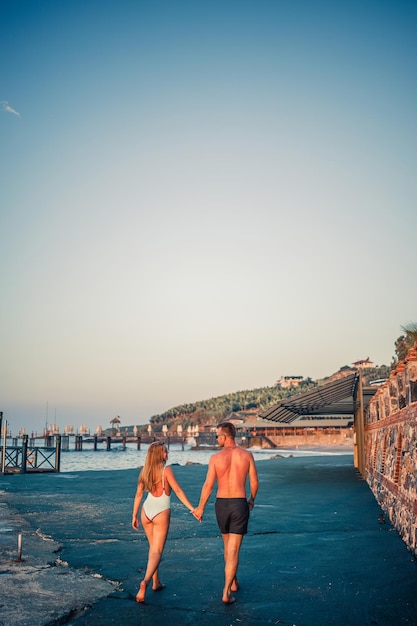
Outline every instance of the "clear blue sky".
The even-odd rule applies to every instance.
[[[20,427],[42,430],[48,412],[50,423],[106,427],[116,414],[124,424],[146,423],[150,416],[182,403],[272,384],[282,375],[325,376],[354,361],[368,356],[377,364],[389,364],[402,326],[416,319],[417,4],[413,1],[241,0],[237,1],[3,0],[0,6],[0,82],[1,334],[0,407],[15,433]]]

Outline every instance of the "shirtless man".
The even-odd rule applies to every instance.
[[[223,538],[224,544],[225,577],[222,601],[228,604],[235,602],[235,598],[230,593],[238,590],[238,582],[236,577],[239,560],[239,553],[243,537],[247,532],[249,513],[253,508],[255,499],[258,489],[258,477],[253,455],[248,451],[238,447],[235,442],[235,428],[233,424],[228,422],[218,424],[216,438],[222,450],[214,455],[210,459],[205,482],[202,488],[199,505],[194,511],[195,517],[201,521],[205,507],[217,480],[217,495],[215,505],[216,518]],[[247,500],[246,487],[247,476],[249,477],[250,491],[250,496]]]

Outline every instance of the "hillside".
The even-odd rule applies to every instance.
[[[287,397],[304,392],[318,385],[355,371],[349,367],[345,366],[331,376],[318,381],[313,381],[307,377],[299,386],[288,389],[283,389],[277,386],[264,387],[251,390],[239,391],[197,402],[180,405],[167,410],[164,413],[152,416],[149,421],[154,431],[159,431],[165,425],[170,429],[180,424],[183,429],[197,425],[214,424],[224,419],[233,412],[240,412],[249,411],[257,413]],[[388,365],[367,369],[362,376],[365,386],[372,380],[388,377],[391,369]],[[143,426],[141,430],[145,431],[147,427]]]
[[[149,421],[157,431],[159,425],[165,424],[169,428],[177,423],[185,427],[210,423],[216,423],[227,417],[230,413],[255,409],[259,411],[277,402],[283,398],[311,388],[317,384],[307,379],[301,383],[297,389],[284,390],[276,386],[272,387],[264,387],[251,390],[239,391],[208,399],[174,407],[161,414],[152,416]]]

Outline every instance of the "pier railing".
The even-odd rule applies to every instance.
[[[11,446],[4,444],[1,449],[1,472],[4,474],[8,473],[53,472],[60,472],[61,445],[61,439],[58,435],[54,446],[49,447],[45,446],[37,446],[29,445],[28,440],[28,435],[22,436],[22,446],[13,445]]]

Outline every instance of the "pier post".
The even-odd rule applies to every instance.
[[[122,448],[125,452],[126,448],[126,436],[123,436],[122,439]]]
[[[184,451],[185,436],[184,438],[183,436],[182,441],[182,451]]]
[[[98,450],[97,449],[98,441],[98,436],[96,435],[94,435],[94,451]]]
[[[17,562],[21,562],[23,561],[22,556],[22,532],[18,533],[18,545],[17,558]]]
[[[22,473],[26,473],[27,454],[28,444],[28,435],[23,435],[22,440],[22,456],[21,471]]]
[[[7,426],[7,422],[5,421],[3,430],[3,413],[0,413],[0,427],[1,425],[0,434],[0,438],[3,437],[3,439],[1,451],[2,451],[1,456],[1,471],[4,475],[5,472],[6,452],[6,446]]]
[[[82,449],[82,435],[76,435],[75,438],[75,450],[81,451]]]
[[[141,448],[141,438],[139,435],[137,438],[137,450],[140,450]]]
[[[55,439],[56,443],[55,462],[55,471],[58,472],[60,471],[61,453],[61,435],[57,434]]]
[[[107,444],[107,450],[111,450],[111,436],[107,436],[106,438]]]

